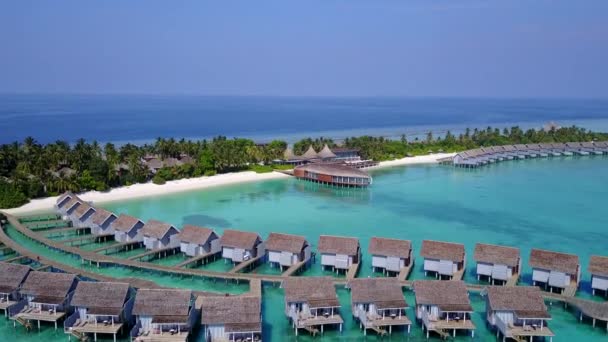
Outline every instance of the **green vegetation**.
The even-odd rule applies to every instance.
[[[72,145],[64,141],[42,145],[30,137],[19,143],[0,145],[0,208],[8,208],[24,205],[29,199],[59,194],[67,190],[77,192],[91,190],[105,191],[113,187],[151,181],[158,185],[171,180],[245,170],[251,170],[259,173],[270,172],[274,169],[290,169],[288,165],[273,165],[273,160],[282,159],[287,143],[282,141],[274,141],[268,144],[257,145],[250,139],[228,139],[224,137],[198,141],[159,138],[154,143],[141,146],[127,144],[118,148],[111,143],[101,146],[95,141],[89,143],[81,139]],[[351,148],[359,148],[363,158],[379,161],[435,152],[453,152],[484,146],[509,144],[603,140],[608,140],[608,134],[591,132],[575,127],[563,128],[547,132],[531,130],[523,131],[517,127],[501,131],[489,127],[484,130],[468,130],[457,137],[448,132],[439,139],[430,134],[423,140],[408,141],[404,136],[398,140],[367,136],[345,139],[342,145]],[[294,143],[294,152],[301,155],[311,145],[318,151],[327,143],[331,148],[337,145],[333,140],[325,138],[308,138]],[[144,158],[149,155],[155,155],[162,160],[187,156],[190,161],[158,169],[155,173],[150,170]]]

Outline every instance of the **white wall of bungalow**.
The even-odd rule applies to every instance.
[[[112,226],[112,222],[114,222],[117,218],[116,214],[111,213],[103,220],[98,223],[94,222],[94,215],[85,221],[86,226],[90,227],[92,235],[111,234],[116,234]]]
[[[331,266],[337,269],[345,270],[349,269],[349,267],[353,265],[355,259],[354,255],[337,254],[329,253],[321,253],[321,266]]]
[[[402,257],[387,256],[381,255],[376,255],[372,254],[372,268],[378,268],[385,269],[392,272],[398,272],[404,267],[408,264],[407,259]]]
[[[276,263],[282,266],[291,266],[303,261],[310,259],[311,255],[311,248],[308,244],[300,253],[295,253],[287,251],[273,250],[267,250],[268,262],[272,263]]]
[[[225,259],[230,260],[236,263],[248,260],[256,257],[265,253],[265,246],[263,242],[259,242],[254,249],[245,249],[226,246],[222,246],[222,257]]]
[[[595,294],[595,290],[598,290],[605,291],[608,296],[608,276],[604,275],[594,274],[592,274],[591,279],[591,285],[593,293]]]
[[[75,227],[79,227],[84,228],[89,227],[88,222],[90,218],[94,215],[95,211],[94,207],[90,207],[80,215],[78,213],[82,211],[76,210],[74,211],[70,217],[73,226]],[[81,204],[81,206],[89,206],[86,204]]]
[[[216,238],[211,238],[204,244],[198,244],[190,242],[180,242],[180,251],[186,255],[191,257],[213,253],[219,252],[221,249],[219,242],[219,238],[214,234]]]
[[[176,235],[180,232],[176,228],[172,226],[160,239],[155,237],[150,236],[146,236],[144,232],[143,241],[146,249],[151,250],[166,248],[171,247],[179,247],[180,243]]]

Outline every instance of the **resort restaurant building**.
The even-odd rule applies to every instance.
[[[87,227],[87,220],[92,217],[95,212],[94,208],[88,204],[84,202],[77,206],[75,210],[69,215],[69,219],[70,219],[74,227],[80,227],[84,228]]]
[[[471,332],[471,336],[474,336],[475,326],[471,320],[471,315],[473,311],[468,295],[466,284],[462,281],[419,280],[414,282],[413,288],[415,293],[416,307],[416,318],[421,320],[422,324],[428,338],[430,332],[434,332],[445,338],[449,337],[449,331],[455,337],[457,330],[467,330]]]
[[[505,284],[513,277],[518,277],[521,269],[521,261],[520,252],[518,248],[509,247],[477,243],[475,246],[474,259],[477,263],[476,271],[478,281],[482,277],[486,278],[494,284],[497,279],[500,284]]]
[[[28,321],[29,320],[38,321],[38,327],[40,327],[40,321],[45,321],[54,322],[56,330],[58,320],[64,318],[70,307],[70,300],[72,292],[75,290],[78,280],[74,274],[54,272],[49,272],[31,271],[21,287],[21,295],[26,298],[26,302],[20,303],[20,311],[10,318],[14,320]]]
[[[141,230],[144,225],[142,221],[137,218],[125,214],[121,214],[115,221],[111,223],[110,227],[114,232],[115,240],[119,242],[139,242],[143,241],[143,236]]]
[[[197,312],[194,306],[194,300],[191,290],[161,289],[139,289],[137,292],[133,309],[133,313],[136,317],[136,324],[131,331],[131,337],[141,341],[154,341],[161,340],[163,336],[172,341],[186,341],[197,318]]]
[[[8,312],[11,307],[23,299],[21,298],[20,288],[31,270],[29,266],[19,264],[0,262],[0,310],[4,310],[5,316],[8,316]]]
[[[116,336],[122,329],[126,325],[131,321],[131,317],[134,299],[129,297],[130,291],[130,287],[128,283],[81,281],[76,287],[71,303],[74,308],[74,313],[64,321],[64,332],[77,337],[81,337],[85,334],[105,334],[112,334],[115,342]]]
[[[357,238],[322,235],[319,238],[317,246],[318,251],[321,255],[321,264],[323,268],[330,267],[337,272],[339,270],[347,270],[352,266],[359,263],[360,257],[360,246]]]
[[[205,332],[205,341],[210,342],[216,342],[257,341],[262,341],[262,333],[261,298],[257,296],[251,296],[241,295],[239,296],[200,296],[197,302],[201,302],[201,323]]]
[[[85,226],[90,227],[92,235],[113,234],[115,233],[111,226],[113,222],[117,219],[117,216],[111,212],[106,210],[102,208],[95,208],[95,213],[91,216],[85,221]]]
[[[221,249],[218,236],[212,229],[190,225],[184,225],[181,230],[177,238],[180,244],[180,251],[186,255],[191,257],[219,253]]]
[[[554,334],[547,326],[547,321],[552,318],[548,312],[539,288],[527,286],[491,286],[486,289],[487,294],[486,299],[486,318],[488,323],[502,336],[502,340],[511,339],[518,341],[523,341],[537,337],[548,337],[552,338]]]
[[[537,249],[532,249],[530,254],[529,263],[533,270],[532,279],[534,285],[540,284],[551,290],[555,288],[562,290],[567,290],[573,295],[577,288],[580,280],[580,263],[577,255],[556,252]]]
[[[341,332],[343,321],[340,315],[340,306],[332,278],[326,277],[290,277],[283,280],[283,287],[285,291],[285,313],[291,321],[297,337],[299,329],[305,329],[315,336],[318,332],[323,333],[325,325],[338,325]]]
[[[311,256],[311,247],[304,237],[295,235],[276,233],[270,233],[265,243],[268,261],[271,265],[277,265],[280,267],[289,267],[304,261],[310,260]]]
[[[143,241],[147,250],[154,250],[166,248],[174,248],[179,246],[178,234],[179,230],[173,226],[173,225],[155,220],[150,220],[145,223],[141,230],[141,234],[143,235]]]
[[[411,241],[376,237],[372,237],[369,244],[368,251],[372,256],[372,267],[375,272],[378,269],[384,272],[388,271],[389,272],[399,273],[403,268],[411,266],[412,260],[411,254],[412,252]]]
[[[298,166],[294,169],[294,175],[296,178],[324,184],[349,187],[364,187],[369,186],[372,182],[371,176],[365,172],[343,164],[331,163],[312,163]]]
[[[226,229],[220,239],[220,245],[222,249],[222,256],[225,260],[229,260],[236,264],[260,256],[264,256],[265,246],[260,236],[256,233],[228,229]]]
[[[410,331],[411,322],[406,315],[407,304],[404,297],[401,286],[395,278],[357,278],[350,280],[348,284],[351,290],[352,315],[359,321],[360,328],[364,329],[364,335],[366,335],[368,328],[382,335],[386,333],[388,328],[388,334],[392,333],[393,326],[402,326],[407,327],[407,331]]]
[[[424,259],[424,266],[425,276],[428,272],[432,272],[436,274],[437,278],[441,279],[445,276],[449,279],[461,280],[465,267],[465,250],[464,245],[460,244],[428,240],[423,240],[420,254]]]
[[[604,292],[604,294],[608,296],[608,257],[604,256],[599,256],[595,255],[591,257],[589,265],[588,270],[591,275],[591,285],[594,296],[597,289]]]

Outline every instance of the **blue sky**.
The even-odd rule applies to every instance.
[[[73,93],[118,93],[325,96],[451,96],[496,97],[608,97],[608,0],[565,1],[559,0],[509,1],[475,0],[421,1],[361,0],[258,1],[244,0],[120,1],[56,0],[50,1],[2,0],[0,7],[0,92]]]

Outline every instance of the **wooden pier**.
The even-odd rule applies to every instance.
[[[346,274],[346,280],[348,281],[355,278],[358,272],[360,265],[360,263],[353,263],[349,268]]]
[[[294,275],[296,273],[308,263],[311,259],[309,259],[311,258],[307,259],[292,265],[285,271],[282,274],[283,277],[286,277]]]
[[[187,267],[192,264],[197,264],[200,262],[204,264],[205,262],[206,264],[206,260],[213,257],[214,261],[216,257],[216,256],[220,254],[222,252],[211,252],[213,253],[209,253],[192,257],[174,266],[177,267]]]
[[[51,238],[57,236],[62,236],[67,234],[65,233],[70,233],[75,232],[76,234],[77,235],[90,233],[90,227],[66,227],[68,228],[51,229],[53,230],[43,231],[46,236]]]
[[[414,263],[413,260],[410,264],[402,268],[397,276],[397,279],[400,281],[405,281],[409,276],[413,267]]]
[[[256,262],[257,262],[262,259],[262,256],[258,256],[250,259],[242,262],[233,267],[228,273],[237,273],[246,269],[250,269],[250,267],[254,267]]]
[[[127,258],[129,260],[140,260],[146,258],[147,258],[147,262],[155,258],[157,258],[166,257],[168,253],[170,253],[175,254],[178,250],[179,252],[179,247],[166,247],[159,249],[149,250],[143,253]]]
[[[143,242],[139,241],[130,241],[128,242],[121,242],[107,246],[104,246],[93,250],[91,251],[95,253],[104,252],[103,254],[108,254],[107,252],[111,250],[116,250],[116,252],[118,252],[124,249],[128,250],[132,250],[141,247],[139,246],[143,246]]]
[[[92,242],[99,242],[102,240],[107,241],[107,238],[114,238],[114,234],[103,234],[101,235],[92,235],[82,236],[65,240],[58,240],[60,243],[72,246],[73,246],[73,244],[77,242],[80,244],[84,244]]]

